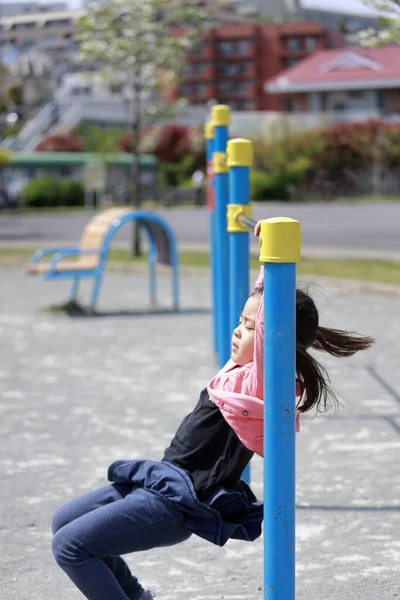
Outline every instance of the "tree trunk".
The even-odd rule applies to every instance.
[[[132,133],[132,151],[133,161],[131,171],[131,188],[133,192],[133,206],[136,210],[140,208],[142,203],[141,169],[139,148],[140,142],[141,112],[141,100],[140,87],[136,81],[133,87],[133,110],[131,131]],[[141,249],[140,230],[139,221],[133,220],[133,229],[132,250],[133,256],[138,257],[142,254]]]

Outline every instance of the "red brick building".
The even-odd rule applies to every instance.
[[[282,110],[281,97],[267,93],[264,88],[265,81],[298,62],[317,50],[343,46],[342,34],[329,31],[316,22],[294,22],[281,24],[237,25],[211,28],[203,37],[203,41],[195,51],[191,53],[182,74],[180,90],[173,95],[187,98],[191,104],[203,104],[212,99],[229,105],[234,110]]]

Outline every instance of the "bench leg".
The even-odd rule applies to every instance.
[[[149,284],[150,302],[151,307],[155,307],[157,302],[156,301],[156,258],[151,256],[149,258]]]
[[[72,285],[70,293],[70,301],[74,301],[76,298],[77,293],[80,279],[77,277],[73,279]]]
[[[95,277],[95,281],[92,293],[91,302],[91,307],[93,310],[96,304],[100,288],[101,283],[102,275],[100,275]]]
[[[179,273],[177,261],[174,261],[171,266],[172,272],[172,281],[173,303],[173,310],[178,311],[179,309]]]

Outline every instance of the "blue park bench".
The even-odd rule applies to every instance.
[[[27,274],[42,274],[45,280],[72,278],[72,286],[70,294],[70,300],[75,300],[80,279],[84,277],[93,277],[95,281],[91,298],[91,308],[93,309],[97,300],[111,242],[117,230],[129,221],[137,220],[141,229],[147,233],[149,241],[149,251],[148,258],[150,299],[154,305],[156,298],[156,263],[169,266],[172,272],[172,286],[173,308],[177,311],[179,303],[178,256],[176,238],[168,223],[157,215],[147,211],[135,210],[128,208],[107,208],[94,216],[86,226],[82,235],[79,246],[73,247],[58,247],[44,248],[35,252],[28,265]],[[51,255],[48,261],[40,260],[45,256]]]

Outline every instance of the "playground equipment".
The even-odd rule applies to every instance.
[[[27,274],[42,274],[45,280],[72,278],[73,282],[70,294],[70,301],[75,299],[81,277],[93,277],[95,280],[91,298],[91,307],[94,308],[97,300],[111,242],[117,230],[129,221],[137,220],[140,226],[147,233],[150,245],[148,258],[149,270],[149,288],[151,303],[156,304],[156,262],[169,266],[172,272],[172,286],[173,308],[177,311],[179,304],[179,282],[177,245],[174,233],[166,221],[151,212],[121,208],[108,208],[95,215],[86,226],[83,232],[79,246],[70,248],[60,247],[43,248],[35,252],[28,265]],[[48,262],[39,262],[46,255],[52,255]],[[76,259],[71,262],[71,257]]]
[[[301,238],[299,221],[278,216],[261,222],[259,259],[264,269],[264,511],[264,600],[295,600],[295,432],[296,410],[295,404],[296,290],[296,264],[300,259]],[[214,343],[221,368],[230,357],[230,329],[236,326],[241,311],[249,294],[249,229],[254,228],[249,201],[249,172],[252,162],[252,145],[249,140],[239,139],[231,140],[226,145],[230,115],[229,106],[218,105],[211,108],[215,135],[207,139],[208,154],[213,153],[213,175],[209,186],[213,186],[215,205],[209,203],[211,228],[213,298],[216,302],[213,309],[214,327]],[[243,479],[249,481],[249,470],[243,474]]]

